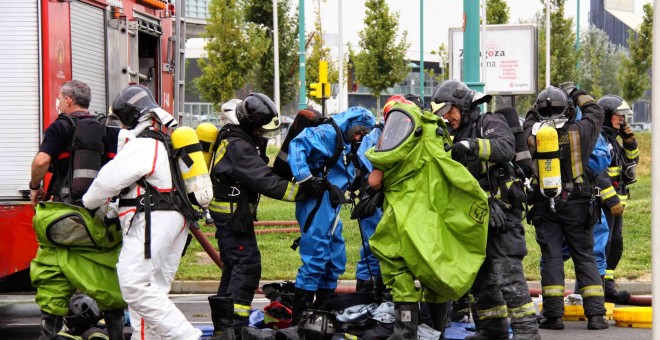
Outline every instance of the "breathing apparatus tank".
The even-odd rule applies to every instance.
[[[210,123],[202,123],[197,126],[196,130],[196,134],[202,147],[202,152],[207,169],[210,169],[210,161],[213,154],[213,146],[216,141],[219,131],[216,126]]]
[[[536,135],[539,185],[541,194],[545,197],[550,199],[550,207],[554,213],[554,199],[560,194],[562,189],[560,164],[559,155],[559,147],[557,131],[552,126],[545,125],[539,129]]]
[[[194,129],[186,126],[181,126],[173,131],[171,135],[172,144],[175,149],[176,159],[178,165],[185,185],[185,190],[192,201],[197,203],[203,209],[207,224],[212,223],[208,207],[213,197],[213,188],[208,169],[205,162],[201,144]]]

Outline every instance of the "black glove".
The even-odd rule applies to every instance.
[[[631,127],[625,123],[620,126],[620,133],[624,142],[628,143],[632,143],[634,141],[635,135]]]
[[[382,208],[384,200],[384,195],[382,190],[376,191],[369,189],[366,194],[362,196],[357,204],[353,210],[351,214],[351,219],[364,218],[371,216],[376,212],[377,208]]]
[[[329,189],[329,195],[330,203],[333,208],[335,208],[341,204],[346,203],[347,201],[343,191],[338,187],[334,185],[330,185],[328,189]]]
[[[466,164],[468,160],[468,156],[474,156],[475,153],[478,152],[478,148],[477,143],[475,139],[467,139],[463,141],[458,142],[453,145],[451,153],[452,159],[462,164]]]
[[[493,228],[494,232],[497,234],[504,231],[504,229],[506,226],[506,216],[500,206],[497,202],[497,200],[493,198],[489,198],[489,208],[490,212],[489,217],[489,228]]]
[[[320,177],[315,176],[300,184],[301,190],[307,193],[311,196],[321,196],[328,188],[328,182],[324,179]]]

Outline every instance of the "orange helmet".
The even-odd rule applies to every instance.
[[[414,103],[406,99],[404,96],[400,95],[394,95],[390,97],[389,97],[385,103],[383,109],[383,118],[386,120],[389,113],[392,107],[395,103],[414,104]]]

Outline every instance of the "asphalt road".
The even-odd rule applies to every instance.
[[[39,335],[40,327],[39,308],[34,302],[34,294],[18,295],[0,295],[0,339],[36,339]],[[569,339],[573,340],[590,339],[606,340],[623,339],[632,339],[639,340],[652,339],[652,330],[640,328],[624,328],[615,326],[614,321],[610,321],[610,328],[606,330],[595,331],[586,329],[586,321],[564,321],[566,328],[560,331],[546,330],[541,330],[542,340],[562,340]],[[193,294],[182,294],[180,295],[170,295],[171,299],[186,316],[194,326],[207,330],[212,328],[209,308],[207,299],[207,295]],[[269,301],[261,295],[256,295],[252,308],[262,309]]]

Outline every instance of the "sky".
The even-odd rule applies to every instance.
[[[441,43],[448,44],[448,30],[452,27],[460,27],[462,24],[463,0],[386,0],[391,10],[399,12],[400,30],[406,30],[411,44],[408,53],[407,57],[414,60],[420,60],[420,1],[424,2],[424,59],[428,61],[437,61],[437,57],[430,54],[431,50],[436,50]],[[342,29],[343,41],[357,48],[359,37],[358,32],[364,28],[364,0],[342,0]],[[325,0],[320,3],[321,22],[327,44],[336,46],[338,42],[339,25],[339,10],[338,0]],[[544,6],[539,0],[507,0],[510,10],[510,24],[534,20],[537,11],[542,11]],[[319,5],[317,0],[310,1],[305,1],[306,31],[313,29],[315,10]],[[589,0],[580,0],[580,26],[584,28],[588,27]],[[571,17],[576,21],[578,0],[567,0],[565,6],[566,16]],[[642,6],[651,0],[634,0],[636,14],[642,15]],[[290,0],[297,4],[298,0]]]

